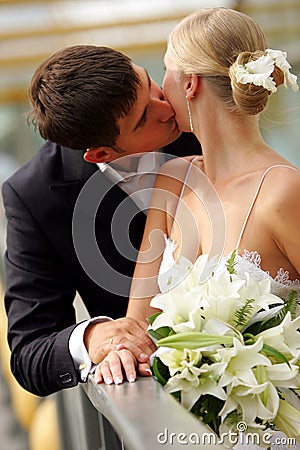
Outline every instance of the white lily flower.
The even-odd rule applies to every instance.
[[[180,285],[169,291],[164,294],[159,294],[152,299],[151,304],[152,307],[162,309],[162,313],[153,321],[152,326],[154,330],[164,326],[171,326],[176,332],[176,327],[179,323],[183,325],[177,329],[181,332],[186,331],[201,331],[201,311],[199,307],[199,295],[193,292],[194,295],[189,295],[184,288]]]
[[[188,273],[185,265],[177,266],[178,278],[181,282],[165,293],[156,295],[151,301],[150,305],[154,308],[162,309],[162,313],[153,321],[152,328],[155,330],[163,326],[169,326],[173,328],[175,332],[197,331],[201,331],[201,311],[200,307],[207,295],[207,283],[199,284],[199,273],[201,274],[207,263],[208,259],[207,255],[201,255],[197,260],[194,266],[189,269]]]
[[[197,380],[195,379],[191,380],[187,383],[186,373],[183,372],[172,377],[168,381],[165,387],[168,393],[181,391],[181,402],[189,411],[199,398],[203,395],[209,394],[222,400],[226,400],[226,394],[223,388],[218,385],[218,380],[224,368],[224,363],[215,363],[210,365],[206,364],[202,365],[200,375]]]
[[[296,410],[295,408],[285,401],[280,399],[278,413],[273,421],[275,425],[289,437],[294,437],[299,438],[300,434],[300,411]]]
[[[214,363],[209,365],[207,364],[203,364],[200,369],[201,369],[199,390],[201,391],[201,395],[209,394],[222,400],[226,400],[227,396],[224,390],[218,383],[220,377],[226,366],[226,364],[222,363]]]
[[[203,307],[203,315],[206,321],[212,318],[226,322],[232,325],[234,324],[236,310],[243,305],[242,300],[239,292],[246,282],[232,275],[231,277],[225,267],[222,272],[218,271],[207,281],[207,286],[206,303]]]
[[[206,321],[213,319],[220,320],[226,322],[231,325],[235,325],[235,314],[238,309],[242,307],[243,303],[241,302],[239,298],[232,298],[234,297],[228,298],[220,295],[219,297],[210,296],[208,299],[209,305],[208,307],[204,308],[203,315]]]
[[[252,315],[255,315],[258,311],[262,309],[268,311],[270,305],[281,305],[285,302],[279,297],[271,293],[271,282],[269,278],[267,278],[258,282],[251,278],[248,273],[245,273],[246,280],[246,284],[240,289],[240,294],[243,299],[252,299],[255,301],[252,303],[253,311]]]
[[[198,286],[202,286],[203,290],[204,288],[203,294],[205,293],[206,285],[206,283],[200,283],[201,278],[204,272],[206,272],[207,268],[211,267],[212,262],[209,259],[207,254],[201,254],[196,260],[188,276],[185,281],[187,290],[189,290],[193,287]]]
[[[154,360],[155,357],[160,357],[161,354],[165,353],[169,353],[173,350],[172,349],[165,347],[158,347],[155,352],[152,353],[150,357],[150,363],[152,367]]]
[[[199,398],[201,394],[198,391],[197,386],[194,386],[195,383],[191,383],[191,382],[181,378],[176,375],[169,379],[166,385],[165,384],[165,389],[168,393],[172,393],[176,392],[181,391],[181,402],[186,409],[190,410]]]
[[[256,338],[262,338],[265,343],[271,346],[288,357],[291,356],[299,358],[300,344],[300,333],[298,330],[300,327],[300,316],[292,321],[290,312],[288,312],[282,322],[278,326],[270,328],[258,334]]]
[[[266,371],[268,379],[272,382],[274,386],[279,387],[296,388],[300,388],[299,377],[299,367],[296,365],[290,363],[290,365],[283,363],[278,364],[274,364],[268,367],[266,367]]]
[[[220,413],[222,420],[232,411],[237,410],[242,412],[242,419],[246,424],[254,423],[256,418],[271,420],[276,416],[279,406],[279,397],[276,389],[269,381],[261,384],[257,384],[256,386],[238,385],[232,389]],[[267,404],[265,405],[262,400],[261,395],[267,389]]]
[[[267,320],[273,317],[278,314],[279,311],[283,308],[284,304],[281,305],[276,307],[274,307],[272,308],[267,311],[261,311],[257,313],[252,317],[250,319],[247,324],[243,330],[244,331],[251,325],[258,322],[262,322]]]
[[[232,268],[235,261],[224,258],[218,266],[214,266],[214,273],[202,283],[201,278],[208,263],[207,255],[200,255],[193,267],[188,267],[188,272],[182,277],[187,261],[176,265],[175,277],[170,282],[171,288],[153,298],[151,305],[162,310],[152,324],[154,330],[164,326],[170,326],[175,333],[161,340],[158,345],[167,345],[171,347],[161,347],[154,353],[168,369],[170,376],[165,386],[168,393],[180,392],[181,402],[189,411],[202,396],[212,396],[225,402],[220,414],[223,423],[233,419],[243,420],[249,427],[269,426],[268,421],[275,422],[281,430],[293,435],[299,434],[300,412],[291,407],[296,404],[290,400],[291,389],[300,389],[300,316],[293,321],[289,312],[279,325],[268,329],[255,336],[255,342],[248,346],[244,342],[246,331],[250,324],[267,320],[279,312],[284,305],[284,301],[271,293],[270,280],[257,281],[247,273],[229,273],[227,266]],[[283,54],[265,55],[282,66],[283,71],[289,69]],[[263,58],[253,63],[267,74],[270,70],[268,58]],[[281,352],[288,359],[288,363],[278,361]],[[281,403],[279,393],[286,398],[286,403]],[[247,67],[253,70],[253,64]]]
[[[159,355],[160,360],[169,368],[170,374],[172,376],[178,372],[182,372],[184,369],[188,368],[193,374],[193,375],[197,376],[201,373],[200,369],[196,367],[200,362],[202,358],[201,352],[196,350],[191,350],[187,349],[181,350],[176,350],[176,349],[169,352],[164,352]]]
[[[256,385],[257,381],[251,369],[256,366],[262,365],[263,366],[269,366],[272,364],[270,360],[259,352],[261,351],[263,345],[263,341],[261,338],[252,345],[244,345],[237,339],[233,338],[234,346],[230,348],[226,347],[227,348],[218,349],[217,352],[222,362],[226,362],[227,366],[220,380],[220,385],[225,386],[227,385],[236,386],[240,384]]]
[[[242,341],[243,339],[242,335],[233,327],[227,323],[220,319],[214,318],[210,318],[204,323],[202,332],[214,335],[218,335],[222,336],[226,334],[227,335],[233,335],[235,336]]]
[[[160,291],[164,293],[179,286],[180,286],[187,291],[191,290],[191,289],[200,285],[199,280],[202,274],[207,268],[211,266],[211,263],[206,254],[201,254],[197,259],[193,265],[188,259],[181,255],[164,273],[160,273],[159,282]]]
[[[188,368],[184,368],[181,372],[176,374],[170,378],[165,386],[166,392],[171,393],[181,391],[181,402],[183,406],[190,410],[199,398],[201,393],[198,389],[200,382],[199,378],[197,374],[191,372]]]
[[[234,275],[230,275],[227,269],[225,267],[221,270],[216,270],[216,271],[207,282],[207,295],[213,297],[234,298],[239,298],[240,296],[239,292],[241,288],[245,283],[245,281]]]

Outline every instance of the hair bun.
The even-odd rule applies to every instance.
[[[257,114],[263,110],[267,102],[268,95],[277,91],[278,86],[282,84],[286,87],[290,86],[295,92],[298,90],[297,80],[297,76],[289,72],[291,67],[287,60],[287,53],[280,50],[265,49],[265,51],[245,52],[240,53],[228,71],[231,81],[233,99],[237,106],[247,114]]]
[[[234,63],[229,67],[229,76],[231,81],[232,95],[235,103],[239,110],[248,115],[255,115],[263,111],[267,104],[268,98],[270,91],[262,86],[255,85],[253,82],[241,83],[238,79],[238,69],[251,61],[255,61],[265,54],[263,51],[258,51],[254,52],[244,52],[240,53]]]

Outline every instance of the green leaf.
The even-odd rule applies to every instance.
[[[236,259],[236,254],[237,250],[235,249],[231,254],[229,258],[227,259],[226,264],[226,268],[230,275],[236,274],[236,271],[234,267],[236,264],[235,257]]]
[[[268,379],[267,372],[265,366],[259,365],[256,368],[255,372],[256,378],[259,384],[262,384],[269,380]],[[264,391],[259,394],[260,397],[262,401],[265,406],[267,405],[268,396],[269,396],[268,388],[267,387]]]
[[[156,378],[158,382],[164,386],[167,382],[170,376],[170,374],[167,366],[163,364],[161,360],[157,357],[155,356],[153,361],[152,370],[153,374]]]
[[[247,345],[251,345],[255,343],[255,336],[253,334],[246,332],[248,333],[243,334],[244,344]]]
[[[201,418],[205,424],[209,425],[215,432],[218,432],[221,421],[221,416],[220,418],[219,413],[222,408],[225,402],[211,395],[202,395],[197,401],[193,407],[191,411],[196,416]]]
[[[263,344],[262,351],[268,355],[274,357],[278,362],[282,362],[286,363],[289,367],[291,367],[289,362],[288,360],[283,354],[273,347],[267,344]]]
[[[148,323],[151,325],[152,325],[154,321],[161,313],[162,312],[157,312],[153,314],[147,318]]]
[[[161,327],[157,330],[155,331],[159,331],[158,332],[161,336],[161,338],[163,338],[167,337],[171,335],[174,335],[175,333],[171,327],[165,326],[166,327]]]
[[[223,344],[233,344],[233,336],[223,336],[204,333],[198,332],[186,332],[172,335],[162,339],[157,342],[157,346],[162,346],[171,348],[182,349],[186,348],[191,349],[195,349],[214,345]]]
[[[255,323],[246,330],[250,332],[255,335],[256,335],[270,328],[278,326],[283,320],[288,312],[290,312],[293,321],[296,317],[297,306],[298,298],[297,290],[293,289],[289,293],[288,298],[283,306],[277,314],[271,318],[264,321]]]
[[[162,337],[156,330],[150,329],[148,330],[148,334],[156,340],[160,340]]]
[[[235,322],[237,328],[241,329],[245,327],[247,324],[252,314],[253,310],[253,303],[255,303],[255,299],[246,299],[244,305],[237,309],[235,313],[235,318],[234,322]]]
[[[148,331],[148,332],[151,336],[157,340],[159,340],[166,337],[174,334],[174,332],[172,328],[167,326],[165,327],[161,327],[156,330],[154,330],[150,328]]]
[[[286,305],[287,313],[288,311],[291,313],[291,317],[293,321],[296,318],[297,314],[298,295],[297,291],[294,289],[292,289],[289,293],[288,299]]]

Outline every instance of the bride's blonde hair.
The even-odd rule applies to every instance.
[[[170,35],[168,45],[168,53],[179,70],[185,74],[195,74],[205,77],[215,95],[232,111],[242,112],[246,114],[256,114],[262,111],[267,103],[269,91],[260,86],[256,86],[252,84],[241,84],[236,81],[235,72],[237,65],[253,59],[257,59],[263,54],[267,47],[265,36],[259,25],[250,17],[240,12],[231,9],[219,7],[204,9],[192,13],[175,26]],[[277,85],[282,84],[282,77],[274,73],[273,76]]]

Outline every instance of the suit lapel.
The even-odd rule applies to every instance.
[[[63,170],[63,179],[65,183],[68,183],[76,181],[84,182],[98,169],[96,165],[97,164],[86,162],[83,158],[85,151],[81,150],[73,150],[68,148],[62,147],[61,150],[61,158]]]
[[[127,205],[130,205],[130,209],[136,214],[140,211],[136,204],[131,199],[127,199],[127,194],[119,187],[113,184],[98,168],[96,164],[87,162],[83,159],[84,151],[82,150],[75,150],[64,147],[61,147],[62,177],[58,180],[50,185],[50,189],[66,196],[69,202],[70,202],[74,205],[81,190],[91,177],[94,176],[99,180],[99,199],[101,199],[102,193],[105,192],[109,201],[105,201],[105,207],[99,219],[105,221],[105,216],[108,216],[105,212],[106,209],[110,216],[119,204],[126,199]]]
[[[63,147],[61,149],[61,173],[55,182],[51,182],[50,189],[67,198],[73,205],[80,191],[85,183],[97,169],[97,165],[86,162],[83,158],[84,151],[80,150],[75,150]]]

